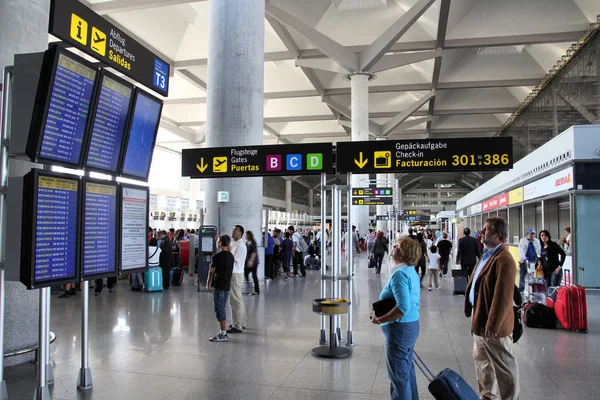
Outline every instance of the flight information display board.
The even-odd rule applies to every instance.
[[[117,173],[122,151],[126,126],[134,90],[132,85],[103,70],[100,79],[100,87],[96,100],[93,105],[91,136],[85,164],[86,168],[99,170],[103,172]]]
[[[121,174],[134,179],[141,179],[147,181],[162,109],[162,101],[138,89],[135,93],[134,105],[129,127],[129,131]]]
[[[149,192],[147,188],[125,185],[121,185],[121,248],[121,271],[131,272],[133,270],[139,270],[147,268],[148,252],[148,245],[147,230],[148,226]]]
[[[46,162],[73,167],[82,166],[83,150],[94,89],[98,71],[92,64],[60,47],[56,46],[46,52],[38,89],[27,148],[27,153],[32,161]]]
[[[118,274],[117,261],[117,250],[118,206],[117,187],[116,183],[108,183],[89,180],[84,180],[83,223],[83,267],[82,274],[84,281],[91,277],[95,279],[106,276],[114,276]]]
[[[29,289],[52,286],[59,283],[74,282],[78,280],[79,274],[78,246],[79,234],[78,224],[80,183],[80,178],[33,169],[25,178],[24,196],[22,241],[23,247],[21,270],[21,280]]]

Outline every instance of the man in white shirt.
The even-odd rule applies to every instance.
[[[328,238],[327,237],[327,232],[322,230],[323,229],[319,229],[316,236],[317,243],[319,250],[319,254],[320,256],[321,247],[323,244],[327,245]]]
[[[535,237],[536,232],[532,229],[529,229],[525,237],[520,240],[518,249],[519,249],[520,276],[519,289],[522,294],[526,288],[525,286],[527,274],[530,267],[535,267],[535,264],[541,253],[541,245],[539,239]]]
[[[306,272],[304,262],[303,253],[303,249],[305,246],[301,244],[301,241],[304,241],[304,239],[300,233],[301,232],[297,232],[293,226],[289,226],[288,231],[292,236],[293,246],[292,253],[292,257],[294,276],[297,277],[299,276],[298,272],[298,268],[300,268],[300,271],[303,277],[306,277]],[[306,242],[303,243],[306,244]]]
[[[246,245],[242,240],[244,233],[244,228],[237,224],[232,230],[232,237],[234,241],[231,246],[230,250],[234,257],[234,266],[231,280],[230,295],[230,303],[232,311],[232,319],[233,323],[226,332],[229,333],[242,333],[243,328],[245,328],[247,319],[244,304],[242,298],[242,293],[241,289],[243,281],[243,276],[247,253]]]

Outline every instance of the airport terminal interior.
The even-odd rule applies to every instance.
[[[399,395],[401,368],[388,362],[387,354],[414,354],[409,346],[385,346],[386,327],[409,326],[397,279],[410,280],[410,302],[419,302],[418,335],[414,349],[433,374],[434,382],[416,367],[418,398],[600,399],[600,274],[596,252],[600,231],[600,1],[589,0],[0,0],[0,359],[0,399],[215,399],[400,400],[417,398],[417,393]],[[465,302],[491,319],[500,302],[508,304],[506,271],[515,274],[514,304],[507,305],[504,322],[523,317],[510,335],[484,339],[472,333],[472,318],[465,316]],[[496,369],[518,376],[518,391],[492,371],[493,381],[484,383],[474,361],[474,343],[509,340],[521,325],[524,334],[512,348],[519,371],[505,363],[506,348],[487,349]],[[419,241],[419,254],[434,261],[440,239],[452,244],[437,287],[428,280],[439,274],[424,265],[420,282],[392,259],[413,244],[406,237]],[[375,302],[393,292],[401,318],[384,328],[373,323]],[[209,268],[229,257],[219,235],[231,235],[233,256],[243,248],[248,258],[233,258],[231,278]],[[247,319],[241,332],[237,325],[239,285]],[[486,276],[498,266],[501,251],[504,275]],[[232,286],[223,304],[221,285]],[[507,223],[503,237],[494,229]],[[216,319],[225,312],[224,326]]]

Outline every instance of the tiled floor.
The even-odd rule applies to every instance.
[[[217,331],[210,293],[195,293],[192,286],[174,287],[169,292],[149,294],[132,293],[123,280],[114,294],[104,293],[90,299],[90,360],[94,384],[93,391],[78,394],[76,386],[80,355],[80,295],[67,299],[52,298],[52,329],[59,337],[52,346],[55,380],[51,390],[53,399],[76,399],[80,398],[117,400],[150,399],[239,399],[382,400],[390,397],[381,330],[369,321],[370,304],[377,298],[389,275],[387,268],[379,277],[366,268],[366,261],[362,258],[356,271],[354,305],[354,333],[356,344],[350,359],[332,361],[313,358],[310,352],[319,334],[319,317],[311,313],[311,300],[319,296],[319,273],[309,270],[307,279],[298,278],[288,283],[277,281],[261,288],[261,296],[244,298],[249,319],[248,328],[242,335],[230,335],[230,343],[211,343],[206,340]],[[600,369],[600,293],[588,292],[589,333],[585,334],[556,330],[527,329],[516,350],[520,368],[522,399],[600,399],[600,385],[597,380]],[[463,296],[452,296],[450,279],[444,279],[440,292],[422,291],[421,330],[416,349],[435,373],[446,366],[457,370],[475,387],[474,367],[471,356],[472,343],[468,320],[462,316]],[[24,365],[6,369],[9,399],[31,399],[35,385],[35,365]],[[420,398],[430,399],[425,378],[418,372]]]

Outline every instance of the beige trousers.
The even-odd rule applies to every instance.
[[[474,340],[473,355],[480,397],[483,400],[493,400],[497,399],[506,400],[515,400],[519,399],[519,371],[517,361],[512,352],[513,346],[512,337],[496,338],[484,338],[473,334]]]
[[[242,298],[242,292],[241,288],[243,281],[243,274],[232,273],[230,293],[229,295],[232,312],[232,323],[234,328],[241,330],[246,324],[246,314],[244,304]]]

